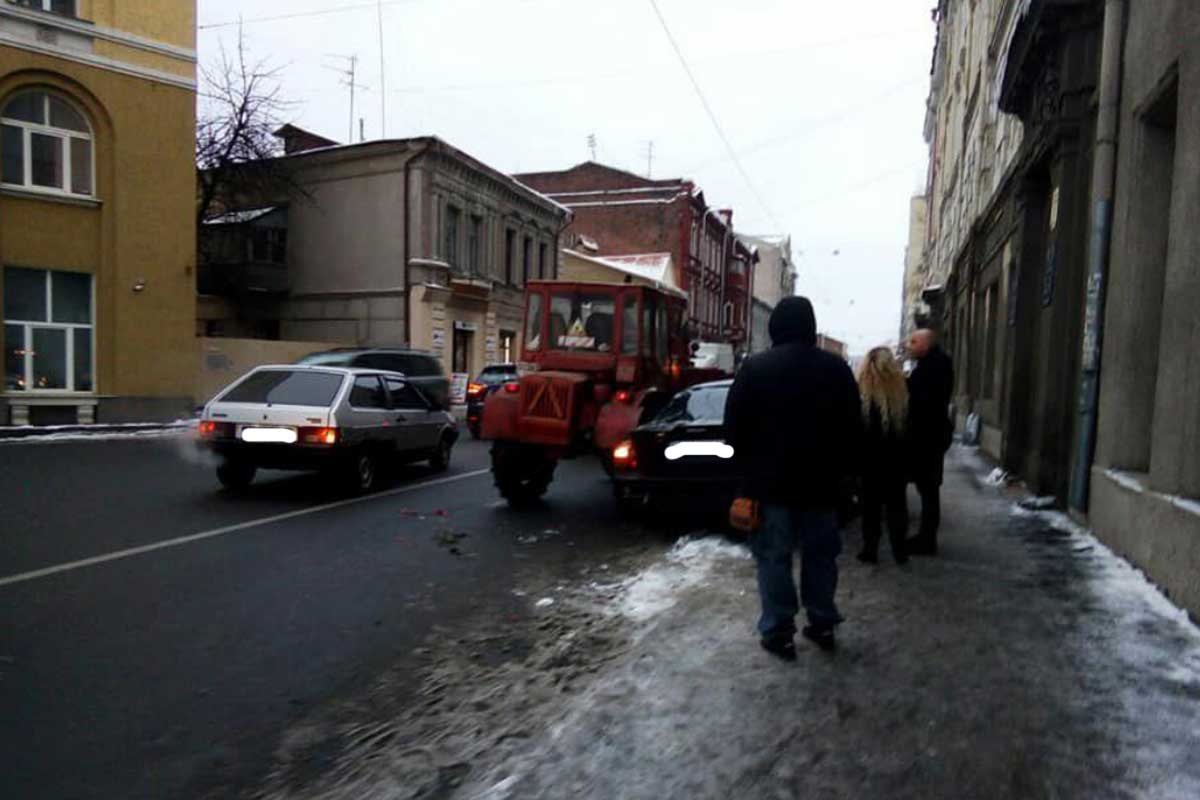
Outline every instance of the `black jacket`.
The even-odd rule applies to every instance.
[[[742,479],[742,495],[765,502],[797,508],[833,509],[839,504],[845,480],[855,474],[862,430],[860,402],[856,383],[845,361],[816,347],[816,323],[811,305],[806,298],[786,297],[772,313],[769,326],[773,349],[750,358],[743,364],[728,395],[725,413],[726,437],[736,452],[734,457]]]
[[[905,433],[894,430],[885,430],[882,423],[882,415],[877,405],[872,401],[868,417],[865,422],[863,445],[861,453],[861,474],[865,484],[876,486],[906,482],[909,470],[908,443]]]
[[[953,390],[954,376],[951,358],[935,345],[920,361],[908,379],[909,399],[909,422],[908,429],[914,465],[914,477],[919,479],[925,475],[941,477],[942,457],[951,444],[954,426],[949,416],[949,406]]]

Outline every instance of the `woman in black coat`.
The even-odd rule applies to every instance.
[[[893,558],[902,565],[909,559],[905,546],[908,524],[906,494],[908,459],[905,431],[908,413],[908,392],[904,375],[891,350],[885,347],[878,347],[870,351],[861,364],[858,377],[865,431],[861,458],[863,547],[857,558],[864,563],[877,563],[882,520],[885,510]]]

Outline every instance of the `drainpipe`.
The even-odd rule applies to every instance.
[[[1088,259],[1088,276],[1079,396],[1080,408],[1080,435],[1077,442],[1075,472],[1071,483],[1069,502],[1072,509],[1086,513],[1090,491],[1090,470],[1095,451],[1105,292],[1110,255],[1112,208],[1119,118],[1125,11],[1125,0],[1106,0],[1105,4],[1092,190],[1093,201]]]
[[[405,309],[404,318],[404,346],[411,347],[411,318],[413,310],[409,277],[411,200],[409,192],[409,178],[411,165],[416,156],[412,155],[405,161],[403,176],[404,229],[403,262],[403,285]]]

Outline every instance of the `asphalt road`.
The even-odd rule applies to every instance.
[[[573,574],[578,564],[644,542],[644,532],[618,519],[600,469],[589,461],[563,464],[545,506],[518,514],[500,502],[490,482],[485,445],[464,439],[456,449],[450,473],[435,476],[426,467],[406,467],[381,493],[348,503],[316,477],[267,472],[244,494],[219,490],[211,469],[178,439],[0,445],[0,798],[155,798],[236,796],[252,788],[267,768],[288,723],[312,708],[356,690],[384,670],[396,670],[427,637],[477,624],[481,609],[525,615],[527,603],[512,592],[522,578]],[[533,551],[517,540],[550,527],[562,533]]]

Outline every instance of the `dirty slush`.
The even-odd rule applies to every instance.
[[[757,607],[752,560],[742,545],[701,533],[583,574],[576,586],[527,585],[528,614],[487,624],[456,638],[447,630],[415,656],[425,663],[418,690],[397,695],[386,675],[360,697],[313,713],[287,733],[259,796],[270,798],[654,798],[675,797],[1196,798],[1200,790],[1200,632],[1135,571],[1092,538],[1052,514],[1022,511],[973,452],[956,447],[948,463],[943,557],[899,567],[869,567],[844,558],[839,599],[847,618],[836,655],[803,650],[798,664],[784,665],[758,650],[752,629]],[[847,530],[846,550],[856,546],[859,533]]]

